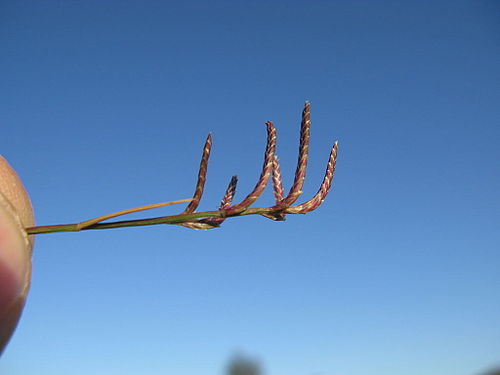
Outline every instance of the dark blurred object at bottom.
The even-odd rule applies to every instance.
[[[231,360],[227,368],[227,375],[261,375],[262,373],[260,366],[258,362],[252,359],[247,358],[240,356],[234,356]],[[495,373],[491,375],[496,375]]]
[[[483,372],[479,375],[500,375],[500,367],[497,367],[495,368],[485,372]]]

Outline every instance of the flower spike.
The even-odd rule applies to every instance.
[[[273,180],[273,190],[276,202],[276,204],[278,204],[282,201],[284,196],[284,192],[281,173],[278,156],[275,153],[273,161],[273,172],[272,176]]]
[[[338,151],[338,145],[337,141],[332,147],[323,181],[317,193],[309,200],[301,204],[292,206],[301,194],[305,179],[308,156],[310,132],[310,103],[306,102],[302,113],[299,152],[293,185],[285,198],[278,158],[275,153],[276,147],[276,130],[272,122],[266,122],[267,130],[267,141],[262,170],[258,181],[254,188],[241,202],[231,206],[236,191],[237,177],[233,175],[218,209],[213,211],[196,212],[204,191],[209,158],[213,139],[209,133],[204,146],[199,168],[197,181],[193,198],[184,200],[149,205],[117,212],[74,224],[51,225],[26,228],[27,234],[34,234],[117,228],[163,224],[178,225],[193,229],[211,229],[220,226],[227,218],[248,215],[260,215],[276,221],[284,221],[287,214],[303,214],[313,211],[321,205],[330,191],[335,170]],[[183,202],[190,202],[184,211],[175,215],[135,220],[103,222],[113,218],[131,213],[174,204]],[[261,195],[272,175],[275,205],[268,207],[249,208]]]
[[[220,204],[219,209],[221,211],[226,209],[230,207],[234,196],[236,191],[237,182],[238,180],[237,176],[233,176],[230,181],[223,198]],[[225,217],[215,217],[211,218],[202,219],[197,222],[209,225],[213,227],[218,227],[225,221]]]
[[[293,184],[286,198],[282,199],[281,206],[289,206],[295,202],[302,193],[302,189],[305,179],[308,160],[308,155],[311,123],[310,118],[310,102],[306,101],[304,107],[302,115],[299,151],[296,170]]]
[[[284,196],[284,192],[279,162],[277,155],[274,155],[273,166],[272,181],[273,179],[273,191],[275,198],[276,206],[278,210],[282,207],[280,205]],[[275,221],[282,221],[286,220],[286,214],[280,211],[277,211],[272,213],[264,213],[261,215]]]
[[[266,186],[272,171],[275,150],[276,146],[276,129],[271,121],[266,122],[268,136],[267,137],[267,142],[263,166],[259,180],[251,193],[241,202],[225,210],[227,216],[231,216],[245,210],[259,198]]]
[[[208,163],[210,155],[212,144],[212,137],[209,133],[205,142],[199,168],[197,183],[195,189],[194,195],[192,200],[184,211],[183,213],[191,213],[195,212],[198,206],[204,191],[204,187],[206,180],[206,176],[208,167]]]
[[[308,201],[300,205],[287,208],[285,211],[292,214],[304,214],[312,211],[319,207],[324,201],[326,197],[329,192],[333,178],[335,170],[338,150],[338,142],[335,142],[332,148],[327,166],[325,173],[324,179],[318,191],[315,196]]]
[[[228,208],[231,206],[232,200],[236,192],[236,190],[238,179],[236,175],[231,177],[231,179],[224,196],[220,203],[219,210],[223,210]]]

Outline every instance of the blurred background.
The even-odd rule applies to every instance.
[[[1,152],[18,172],[31,195],[39,225],[75,222],[130,207],[192,196],[202,146],[208,131],[213,133],[214,143],[202,211],[216,208],[232,174],[239,175],[237,199],[246,196],[259,176],[265,143],[265,120],[275,121],[285,189],[289,189],[295,166],[301,110],[305,99],[312,102],[311,154],[303,201],[315,193],[321,181],[331,145],[338,139],[340,150],[333,190],[322,207],[307,216],[291,216],[283,224],[252,216],[228,220],[220,230],[196,231],[170,226],[40,235],[36,238],[32,287],[24,314],[0,364],[0,373],[9,375],[158,374],[195,375],[229,373],[235,353],[241,353],[253,371],[273,375],[465,375],[481,373],[500,364],[500,196],[499,154],[500,128],[500,3],[496,1],[445,1],[423,2],[391,1],[191,1],[3,1],[0,6],[0,94]],[[136,215],[162,216],[183,210],[181,205]],[[263,206],[273,203],[270,188],[257,204]]]

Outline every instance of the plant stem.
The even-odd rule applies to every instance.
[[[250,208],[238,213],[227,215],[225,211],[209,211],[168,216],[144,219],[111,222],[107,223],[97,223],[82,228],[79,224],[80,223],[39,226],[31,227],[26,229],[28,234],[39,234],[63,232],[75,232],[85,230],[106,229],[153,225],[164,224],[174,225],[203,218],[220,218],[241,216],[257,214],[264,214],[276,211],[276,207],[264,207],[262,208]]]

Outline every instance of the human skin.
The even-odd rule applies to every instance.
[[[31,257],[33,245],[33,236],[28,236],[24,228],[34,226],[34,216],[29,197],[19,178],[16,173],[4,158],[0,155],[0,355],[5,348],[16,327],[23,309],[29,289],[31,276]]]

